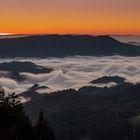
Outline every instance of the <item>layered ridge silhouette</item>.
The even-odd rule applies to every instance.
[[[122,43],[116,40],[111,37],[106,35],[104,36],[99,36],[79,35],[42,35],[38,36],[32,36],[15,38],[1,39],[0,40],[0,56],[3,57],[61,57],[77,55],[101,56],[108,56],[116,54],[118,55],[129,56],[140,56],[140,47],[138,46],[133,45],[125,43]]]

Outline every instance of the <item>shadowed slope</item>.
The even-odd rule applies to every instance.
[[[93,56],[106,55],[113,55],[115,54],[127,56],[139,56],[140,54],[140,48],[133,45],[122,43],[108,36],[98,36],[78,35],[47,35],[43,36],[34,36],[26,37],[3,39],[0,40],[0,56],[3,57],[16,57],[20,56],[21,57],[60,57],[76,55],[89,55]]]

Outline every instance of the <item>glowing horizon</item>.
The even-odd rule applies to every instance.
[[[14,33],[0,33],[1,36],[10,35],[14,35]]]
[[[96,0],[70,0],[72,1],[64,0],[29,0],[31,1],[25,0],[5,0],[0,3],[0,15],[1,19],[0,28],[0,34],[5,34],[9,33],[14,34],[88,34],[97,35],[101,34],[116,35],[140,35],[140,17],[139,19],[140,11],[140,1],[136,0]]]

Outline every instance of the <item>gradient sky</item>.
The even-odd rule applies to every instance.
[[[140,0],[0,0],[0,33],[19,33],[17,34],[26,33],[59,33],[65,34],[69,33],[84,34],[140,34]]]

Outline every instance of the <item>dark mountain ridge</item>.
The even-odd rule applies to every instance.
[[[13,79],[19,82],[21,82],[25,80],[26,78],[19,73],[23,72],[26,72],[35,74],[44,73],[49,73],[53,71],[53,69],[51,68],[46,68],[42,66],[36,65],[34,63],[28,62],[23,62],[14,61],[10,62],[6,62],[0,63],[0,78],[3,77],[5,77]]]
[[[77,55],[82,55],[99,56],[103,56],[107,55],[108,56],[116,54],[120,55],[129,56],[139,56],[140,54],[140,47],[137,47],[134,45],[123,43],[120,42],[107,35],[103,36],[99,36],[79,35],[43,35],[41,36],[33,36],[14,38],[0,39],[0,56],[3,57],[61,57]]]
[[[37,65],[31,62],[26,61],[24,62],[13,61],[11,62],[6,62],[0,63],[0,70],[6,71],[17,72],[27,72],[36,74],[43,73],[49,73],[54,70],[51,68],[46,68],[42,66]]]
[[[127,132],[130,127],[130,130],[132,126],[128,126],[129,124],[129,119],[136,117],[134,116],[139,116],[140,112],[140,84],[135,85],[131,84],[130,86],[125,88],[117,93],[112,91],[111,93],[90,95],[85,93],[86,94],[80,94],[80,92],[71,89],[50,94],[47,94],[40,98],[31,101],[26,104],[25,105],[26,110],[32,119],[35,119],[38,110],[44,109],[45,114],[46,112],[50,123],[54,128],[57,140],[67,139],[68,140],[72,139],[77,140],[77,139],[82,140],[84,136],[90,136],[92,140],[96,137],[96,140],[106,140],[109,138],[99,138],[99,136],[103,136],[105,135],[112,136],[111,140],[118,140],[118,138],[115,139],[113,135],[118,136],[119,133]],[[119,138],[123,139],[124,134]],[[133,139],[129,138],[131,140],[135,140]],[[95,135],[98,134],[100,135]]]
[[[125,82],[125,78],[115,75],[116,76],[104,76],[100,78],[94,80],[89,83],[91,83],[95,84],[104,83],[114,82],[115,83],[120,84]]]

